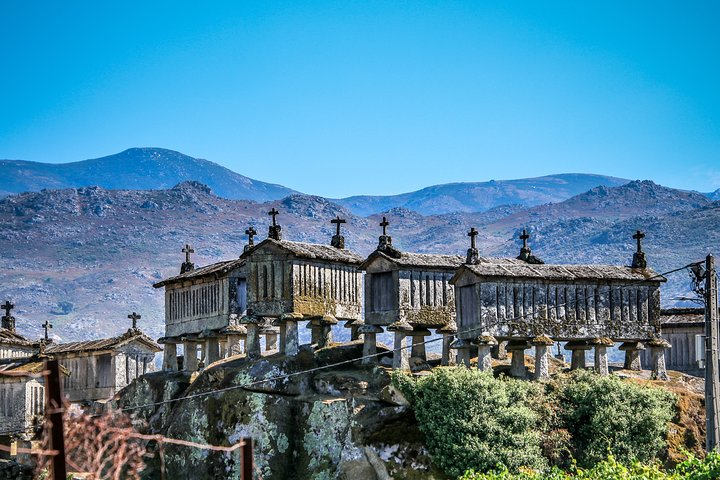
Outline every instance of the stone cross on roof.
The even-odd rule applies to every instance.
[[[276,226],[276,216],[281,212],[277,211],[274,207],[268,213],[268,215],[271,215],[272,217],[273,226]]]
[[[11,314],[11,310],[16,306],[9,301],[7,299],[6,302],[2,305],[0,307],[1,308],[5,310],[5,315],[9,317]]]
[[[518,237],[523,241],[523,245],[522,248],[524,249],[528,249],[528,246],[527,241],[530,237],[530,236],[524,228],[523,231],[521,235]]]
[[[181,266],[181,274],[191,271],[195,269],[194,263],[191,262],[190,255],[195,252],[190,244],[186,244],[182,250],[183,253],[185,253],[185,262]]]
[[[642,246],[641,242],[645,235],[642,231],[638,230],[637,230],[635,234],[631,237],[637,241],[637,252],[642,252]]]
[[[143,317],[135,312],[133,312],[127,316],[127,318],[132,320],[132,328],[133,330],[137,330],[137,320],[141,319]]]
[[[272,224],[269,228],[269,238],[279,241],[283,240],[282,239],[282,235],[281,233],[282,229],[281,225],[277,224],[276,217],[280,212],[273,207],[267,214],[272,216]]]
[[[249,227],[249,228],[245,230],[245,234],[248,235],[248,245],[253,245],[254,243],[254,238],[257,234],[257,233],[256,229],[252,226]]]
[[[341,218],[337,215],[336,218],[332,220],[331,219],[331,223],[336,225],[336,235],[340,236],[341,228],[341,224],[347,223],[346,222],[346,220]]]
[[[7,300],[2,306],[1,304],[0,308],[5,309],[5,314],[2,318],[1,327],[14,332],[15,330],[15,319],[11,314],[11,310],[16,306]]]
[[[384,215],[379,225],[382,227],[382,234],[379,238],[379,243],[377,249],[394,258],[401,258],[401,252],[392,246],[392,237],[387,234],[387,227],[390,223]]]
[[[467,234],[471,239],[471,245],[467,252],[466,260],[466,264],[477,264],[479,261],[479,253],[476,247],[476,238],[479,233],[473,226]]]
[[[387,234],[386,230],[388,225],[390,224],[387,220],[385,216],[383,216],[382,222],[379,224],[382,228],[382,235],[384,236],[388,235]]]
[[[331,246],[340,249],[344,249],[345,244],[344,243],[344,237],[341,233],[341,224],[346,223],[346,220],[341,218],[337,214],[336,218],[331,220],[331,223],[336,225],[336,234],[332,237],[331,242]]]
[[[468,236],[472,237],[471,238],[471,247],[469,248],[475,249],[476,247],[476,238],[479,233],[473,226],[468,233]]]
[[[53,325],[48,322],[50,321],[46,320],[44,324],[42,326],[44,329],[44,340],[47,342],[49,339],[49,329],[53,329]]]
[[[645,254],[642,250],[642,245],[641,241],[646,235],[638,229],[632,238],[636,240],[637,244],[637,251],[633,254],[632,268],[636,268],[643,269],[647,268],[647,263],[646,259]]]

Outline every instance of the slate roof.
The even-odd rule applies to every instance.
[[[662,325],[666,325],[670,327],[678,326],[693,326],[704,325],[705,319],[705,312],[704,308],[673,308],[669,309],[661,309],[660,321]]]
[[[203,267],[197,268],[191,271],[165,279],[153,285],[155,288],[159,288],[169,284],[180,282],[186,280],[194,279],[209,276],[221,277],[231,270],[242,266],[245,262],[244,258],[218,262]]]
[[[455,270],[465,261],[464,257],[457,255],[432,254],[401,252],[400,258],[396,258],[389,255],[380,250],[375,250],[359,267],[364,268],[378,257],[386,259],[404,268],[421,268],[430,269],[430,268]]]
[[[17,345],[32,346],[37,342],[33,342],[22,336],[10,330],[4,328],[0,328],[0,344],[8,344]]]
[[[48,356],[43,357],[36,355],[28,358],[15,358],[0,362],[0,375],[16,377],[35,376],[41,373],[44,369],[44,361]],[[60,372],[67,376],[70,376],[70,371],[62,365],[60,365]]]
[[[475,265],[462,265],[478,276],[487,277],[501,277],[534,278],[553,280],[618,280],[641,281],[652,279],[657,282],[666,281],[664,277],[658,277],[656,273],[650,269],[633,269],[629,267],[605,265],[567,265],[529,264],[520,260],[512,259],[497,259],[481,258],[480,263]]]
[[[298,258],[313,259],[357,265],[363,262],[363,257],[350,250],[344,249],[339,249],[329,245],[289,241],[285,240],[279,241],[271,238],[267,238],[257,245],[251,250],[242,255],[245,259],[255,251],[266,245],[273,245],[286,250]]]
[[[101,351],[114,349],[133,341],[138,341],[144,344],[151,349],[157,352],[162,350],[159,345],[150,338],[138,330],[129,329],[125,334],[116,337],[77,342],[54,344],[49,345],[46,350],[46,354],[52,354],[82,352]]]

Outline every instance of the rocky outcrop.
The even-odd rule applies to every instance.
[[[216,445],[231,445],[246,437],[255,439],[254,457],[258,475],[265,479],[336,479],[441,478],[431,465],[413,414],[400,394],[390,387],[389,371],[384,367],[346,365],[307,373],[302,371],[361,356],[361,343],[337,345],[314,352],[306,347],[294,358],[275,355],[250,363],[244,357],[232,358],[200,373],[177,398],[177,393],[188,379],[180,374],[152,374],[137,380],[119,394],[114,406],[125,407],[156,403],[160,399],[179,398],[174,402],[136,411],[136,423],[143,426],[145,432],[160,433],[168,437]],[[163,451],[167,478],[190,479],[240,478],[239,453],[215,452],[168,444]],[[150,471],[157,472],[160,465],[153,464]]]

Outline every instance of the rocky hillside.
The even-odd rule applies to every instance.
[[[137,190],[166,189],[186,180],[200,181],[210,186],[219,195],[225,198],[264,201],[279,199],[296,192],[283,186],[271,184],[248,178],[210,161],[195,158],[170,150],[158,148],[131,148],[120,153],[100,158],[64,164],[54,164],[13,160],[0,160],[0,172],[5,180],[0,188],[0,195],[45,189],[55,189],[100,186],[107,189],[133,189]]]
[[[244,230],[252,224],[264,239],[272,206],[278,209],[285,237],[294,240],[329,243],[334,229],[329,220],[337,214],[348,219],[345,231],[347,247],[366,255],[375,247],[380,230],[378,223],[384,214],[391,222],[389,230],[397,247],[410,251],[464,254],[468,246],[467,232],[471,226],[479,229],[478,246],[483,254],[517,256],[519,249],[518,232],[527,227],[532,234],[530,242],[533,252],[548,262],[629,264],[635,246],[631,234],[638,228],[646,231],[645,247],[650,265],[659,272],[698,260],[720,245],[720,204],[695,194],[669,189],[647,182],[633,182],[625,186],[595,189],[560,203],[534,207],[502,206],[480,213],[453,213],[425,216],[403,207],[363,218],[324,198],[297,194],[267,203],[220,198],[200,182],[185,182],[167,190],[109,190],[93,187],[25,193],[0,199],[0,249],[3,253],[3,269],[0,273],[0,301],[10,297],[17,305],[15,312],[20,330],[34,337],[40,336],[40,326],[48,317],[55,326],[54,335],[65,341],[115,334],[127,328],[126,314],[134,310],[144,315],[141,324],[154,337],[162,336],[162,292],[151,287],[157,280],[178,273],[182,259],[181,246],[190,242],[196,249],[194,260],[198,266],[239,256],[246,241]],[[663,291],[663,303],[671,306],[688,293],[687,275],[675,274]]]

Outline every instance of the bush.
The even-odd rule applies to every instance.
[[[570,376],[568,381],[560,385],[559,399],[561,420],[571,435],[575,456],[580,466],[591,466],[607,458],[609,452],[621,462],[628,463],[635,460],[646,462],[655,459],[658,453],[665,447],[668,422],[672,420],[676,399],[675,395],[663,389],[646,387],[623,381],[615,376],[600,376],[587,372],[579,371]]]
[[[421,430],[426,438],[426,444],[435,464],[449,475],[456,477],[471,468],[480,471],[488,471],[502,465],[514,472],[523,467],[539,470],[547,466],[541,452],[538,414],[529,407],[526,398],[544,394],[540,384],[507,379],[495,379],[491,374],[463,368],[439,368],[428,375],[415,380],[403,374],[394,374],[394,383],[411,402]]]

